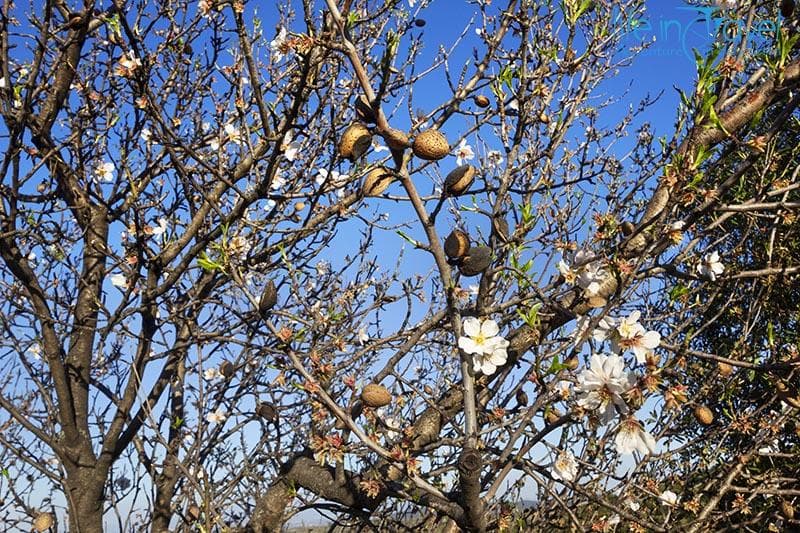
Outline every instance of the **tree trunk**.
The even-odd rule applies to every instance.
[[[103,533],[103,513],[105,476],[93,468],[78,468],[68,474],[65,488],[68,498],[68,520],[70,533]]]

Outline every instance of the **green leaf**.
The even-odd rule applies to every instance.
[[[206,270],[210,271],[219,270],[223,270],[224,266],[216,262],[209,258],[207,254],[203,252],[197,262],[200,267]]]
[[[674,303],[689,292],[689,288],[679,283],[675,286],[670,289],[668,294],[669,294],[670,301]]]
[[[554,355],[553,359],[546,373],[549,374],[554,374],[566,368],[568,368],[560,362],[557,355]]]

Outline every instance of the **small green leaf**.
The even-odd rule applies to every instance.
[[[209,271],[219,270],[223,270],[223,265],[216,262],[209,258],[207,254],[203,252],[198,260],[198,265],[202,268]]]
[[[675,286],[670,289],[668,294],[669,294],[670,301],[674,303],[684,296],[689,293],[689,288],[679,283]]]

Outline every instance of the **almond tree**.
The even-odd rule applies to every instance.
[[[749,469],[760,448],[797,415],[796,365],[785,321],[779,343],[752,349],[775,282],[793,290],[799,265],[795,246],[777,244],[795,233],[797,163],[791,138],[800,76],[791,3],[749,5],[712,10],[721,25],[718,46],[699,54],[694,91],[683,96],[673,137],[655,140],[647,106],[608,91],[607,84],[646,46],[626,32],[645,13],[643,1],[465,2],[476,14],[458,37],[428,58],[436,32],[423,19],[439,2],[296,1],[268,14],[245,2],[111,4],[3,6],[1,106],[5,125],[0,243],[3,329],[2,452],[8,465],[2,486],[5,521],[22,529],[67,526],[71,532],[116,529],[278,531],[299,510],[312,509],[342,524],[378,530],[612,529],[622,520],[629,530],[704,530],[736,524],[753,500],[773,493],[789,504],[797,489],[791,461],[798,439],[786,431],[767,468]],[[747,482],[755,475],[777,479],[769,494]],[[744,374],[757,376],[757,386],[742,386]],[[773,512],[759,509],[750,527]]]

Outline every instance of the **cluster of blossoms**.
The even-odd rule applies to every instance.
[[[314,452],[314,458],[320,465],[324,465],[328,463],[336,464],[342,462],[344,458],[344,440],[338,433],[325,436],[313,435],[311,441],[311,447]]]
[[[598,342],[610,340],[612,351],[620,353],[626,350],[632,350],[639,364],[644,364],[647,358],[660,343],[661,336],[658,332],[653,330],[648,331],[639,323],[640,311],[633,311],[628,317],[622,318],[604,317],[593,332],[593,338]]]
[[[492,375],[498,367],[504,365],[507,359],[507,348],[510,342],[498,334],[499,328],[496,322],[490,319],[480,320],[474,317],[468,317],[462,323],[463,335],[458,338],[458,345],[464,352],[473,356],[473,372],[480,372],[486,375]]]
[[[618,355],[594,354],[591,359],[589,368],[583,370],[579,376],[576,391],[578,395],[578,405],[589,410],[598,411],[602,422],[607,423],[614,419],[617,412],[625,416],[619,427],[615,441],[618,452],[624,454],[631,454],[634,450],[644,454],[653,453],[655,449],[655,439],[630,412],[623,395],[635,385],[636,379],[634,375],[624,369],[624,360]]]
[[[586,299],[598,296],[603,283],[610,275],[602,266],[601,262],[596,260],[595,254],[589,251],[583,250],[578,250],[568,262],[562,259],[558,263],[557,268],[567,283],[579,286],[584,292],[583,294]]]

